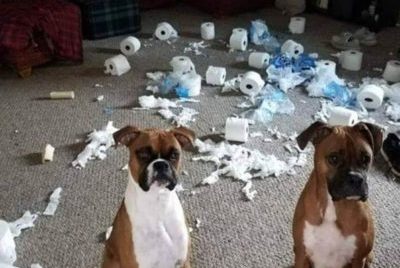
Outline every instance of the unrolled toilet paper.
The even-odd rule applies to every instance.
[[[243,118],[233,118],[231,117],[226,119],[225,132],[225,139],[229,141],[246,142],[247,142],[249,135],[249,124],[247,119]]]
[[[252,71],[248,71],[250,72],[245,73],[240,83],[240,88],[241,92],[247,95],[253,96],[258,94],[261,91],[265,84],[265,81],[264,81],[259,73]]]
[[[304,53],[304,47],[300,44],[292,40],[288,40],[284,42],[281,47],[281,52],[287,55],[288,57],[293,58],[298,58],[300,54]]]
[[[300,34],[304,33],[305,30],[306,18],[302,17],[292,17],[291,19],[288,27],[290,32],[294,34]]]
[[[247,30],[244,28],[235,28],[233,29],[232,30],[232,34],[236,33],[245,34],[247,37],[248,33]]]
[[[178,36],[177,32],[172,26],[172,25],[166,22],[163,22],[158,24],[154,33],[157,39],[164,41],[169,39],[171,38],[175,38]]]
[[[191,73],[191,72],[195,73],[195,67],[193,63],[189,57],[183,56],[174,56],[170,62],[170,66],[172,67],[174,73],[183,74]]]
[[[270,60],[270,56],[268,53],[260,52],[253,52],[249,55],[248,62],[249,66],[252,67],[260,69],[265,68],[268,66]]]
[[[206,72],[206,83],[212,85],[217,85],[219,86],[224,84],[226,77],[226,69],[223,67],[219,67],[209,66]]]
[[[15,262],[17,258],[16,254],[14,238],[12,234],[8,223],[2,220],[0,220],[0,265],[1,267],[1,263],[9,264],[11,265]]]
[[[383,78],[387,81],[397,83],[395,82],[400,82],[400,61],[394,60],[392,60],[387,62],[386,67],[383,74]]]
[[[240,32],[235,32],[230,36],[229,45],[230,43],[230,48],[235,50],[244,51],[247,49],[248,42],[248,38],[246,33]]]
[[[328,121],[329,124],[335,126],[335,125],[350,126],[354,126],[358,121],[358,116],[357,112],[347,109],[343,107],[334,107],[330,109],[330,117]]]
[[[141,45],[140,41],[136,37],[130,36],[121,41],[120,45],[120,49],[122,53],[126,56],[130,56],[134,54],[140,49]]]
[[[119,76],[127,72],[131,69],[130,65],[127,59],[124,55],[120,54],[118,55],[108,59],[105,61],[104,65],[106,69],[104,72],[107,74],[115,75]]]
[[[192,97],[200,95],[201,87],[201,83],[202,77],[199,75],[195,73],[189,73],[187,74],[182,76],[180,82],[179,81],[180,86],[184,87],[184,88],[188,89],[188,96],[191,97]]]
[[[204,40],[211,40],[215,38],[215,27],[214,23],[210,22],[206,22],[201,24],[201,38]]]
[[[384,89],[376,85],[371,84],[366,86],[359,92],[357,96],[357,100],[367,109],[376,109],[380,107],[382,105],[384,97]]]
[[[358,71],[361,69],[362,63],[363,53],[359,51],[355,50],[348,50],[340,53],[339,60],[340,65],[341,63],[342,68],[351,71]]]

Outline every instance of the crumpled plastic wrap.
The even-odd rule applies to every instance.
[[[273,81],[277,83],[280,89],[285,92],[298,86],[305,82],[309,77],[307,74],[307,76],[303,75],[305,74],[292,72],[292,68],[291,66],[282,68],[278,68],[273,65],[270,65],[267,69],[268,79]]]
[[[266,93],[260,96],[255,99],[255,108],[250,109],[242,113],[242,117],[244,117],[261,123],[266,124],[272,120],[275,114],[287,114],[289,115],[294,113],[295,107],[294,105],[288,97],[283,91],[279,90],[268,84],[266,87]]]
[[[308,92],[310,97],[323,97],[324,95],[324,90],[329,84],[333,82],[341,86],[344,86],[345,84],[344,80],[339,78],[332,70],[325,67],[324,65],[327,61],[320,61],[316,63],[315,73],[313,79],[310,81],[306,87],[306,89]]]
[[[59,200],[61,196],[62,189],[63,188],[59,187],[58,188],[54,190],[49,199],[49,202],[44,212],[43,211],[43,215],[52,216],[55,214],[55,210],[56,211],[59,204]]]
[[[114,145],[113,133],[119,130],[113,126],[113,122],[109,121],[106,126],[105,126],[100,130],[95,130],[88,135],[86,142],[88,143],[84,150],[82,151],[72,163],[72,166],[76,168],[84,168],[89,160],[99,159],[102,160],[106,158],[106,152],[110,147]]]

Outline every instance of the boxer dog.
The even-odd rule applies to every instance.
[[[372,251],[374,240],[374,226],[372,214],[368,200],[368,193],[367,174],[375,155],[379,152],[382,145],[383,134],[381,129],[371,124],[365,123],[360,123],[352,127],[331,126],[317,121],[297,137],[298,146],[303,150],[310,140],[315,146],[314,168],[306,185],[298,201],[295,211],[293,225],[293,230],[295,261],[295,268],[338,268],[346,267],[358,268],[367,268],[372,260]]]
[[[106,244],[102,268],[189,268],[189,234],[181,204],[174,189],[177,183],[177,175],[182,159],[181,155],[182,149],[192,145],[195,137],[194,132],[186,128],[180,127],[169,131],[154,129],[140,130],[136,127],[128,126],[118,131],[114,134],[115,143],[127,146],[130,151],[128,184],[124,200],[113,223],[113,229],[110,237]]]

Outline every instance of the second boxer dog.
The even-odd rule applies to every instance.
[[[140,130],[135,127],[128,126],[114,133],[114,138],[117,144],[122,144],[128,147],[130,151],[128,184],[124,200],[113,223],[113,229],[110,237],[106,244],[103,264],[102,268],[189,268],[189,234],[181,204],[174,189],[177,183],[177,175],[182,160],[180,148],[190,146],[194,140],[194,134],[191,130],[182,127],[167,131],[155,129]]]
[[[297,137],[299,148],[304,149],[309,141],[315,145],[314,168],[297,204],[293,222],[293,230],[295,261],[295,268],[339,268],[346,267],[359,268],[368,267],[372,257],[372,251],[374,240],[374,223],[368,199],[368,189],[367,174],[375,155],[379,152],[382,145],[383,134],[381,129],[371,124],[361,123],[351,127],[330,126],[317,121]]]

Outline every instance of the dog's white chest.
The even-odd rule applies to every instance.
[[[335,208],[330,196],[328,196],[328,204],[324,219],[321,225],[312,225],[306,221],[303,235],[306,252],[313,263],[315,268],[342,268],[352,260],[356,247],[356,237],[352,235],[345,237],[338,228],[336,224],[336,213]]]
[[[172,268],[181,267],[188,255],[188,249],[189,237],[181,204],[175,192],[171,192],[166,189],[161,189],[157,187],[152,188],[147,192],[142,192],[134,182],[129,182],[127,191],[125,197],[125,204],[132,226],[132,239],[135,257],[140,268]]]

